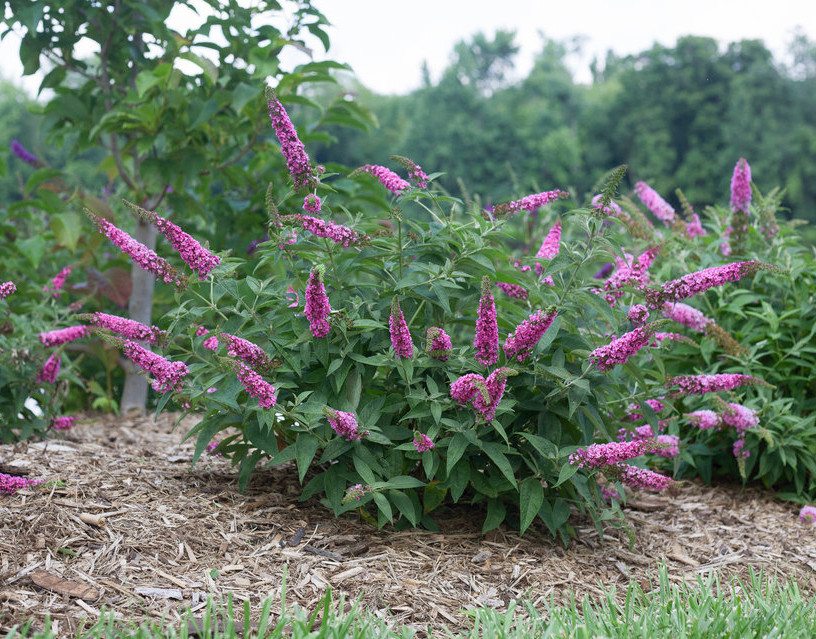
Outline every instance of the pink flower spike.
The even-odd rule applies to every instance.
[[[748,163],[744,158],[740,158],[737,163],[734,170],[731,183],[731,196],[730,205],[733,212],[740,211],[747,215],[752,200],[751,181],[752,177],[750,167]]]
[[[638,304],[631,306],[627,315],[627,316],[631,323],[636,327],[643,326],[648,320],[650,312],[647,306]]]
[[[10,295],[16,293],[16,286],[13,281],[7,281],[0,284],[0,300],[4,299]]]
[[[490,289],[490,280],[488,276],[484,276],[481,285],[481,295],[478,308],[474,346],[476,350],[476,358],[483,366],[488,367],[498,362],[498,352],[499,344],[497,319],[494,299]]]
[[[185,363],[179,361],[171,362],[163,357],[144,348],[135,342],[125,339],[122,348],[123,353],[137,366],[154,377],[152,388],[158,392],[180,391],[183,384],[183,379],[190,372]]]
[[[227,347],[227,354],[232,357],[238,358],[253,369],[267,370],[273,367],[273,362],[261,347],[249,341],[239,337],[225,333],[221,336]]]
[[[691,217],[690,221],[686,222],[686,233],[689,238],[693,238],[696,236],[703,236],[707,235],[706,231],[702,226],[699,216],[695,213]]]
[[[667,302],[663,306],[663,312],[664,316],[688,327],[700,333],[704,333],[707,326],[713,321],[708,318],[700,311],[690,306],[680,302],[674,303]]]
[[[802,523],[812,524],[816,519],[816,506],[810,505],[804,505],[800,511],[800,515],[799,516]]]
[[[496,282],[497,286],[507,295],[512,298],[523,300],[529,299],[529,292],[524,287],[514,284],[502,282]]]
[[[124,231],[118,228],[103,218],[97,216],[87,209],[86,213],[97,227],[98,231],[105,236],[124,253],[129,256],[136,265],[168,284],[181,287],[183,282],[177,270],[170,265],[164,258],[160,257],[152,250],[134,239]]]
[[[51,426],[56,430],[62,430],[62,431],[71,429],[75,424],[76,416],[60,416],[53,419]]]
[[[354,414],[350,412],[337,411],[325,405],[323,411],[327,418],[332,429],[339,435],[348,441],[358,440],[369,434],[369,431],[361,429]]]
[[[276,403],[275,388],[267,382],[256,372],[242,363],[236,363],[236,374],[247,392],[250,396],[258,400],[260,407],[268,409],[272,408]]]
[[[39,338],[42,344],[49,347],[59,346],[66,343],[71,342],[89,335],[89,327],[85,325],[78,325],[39,334]]]
[[[303,144],[299,139],[296,131],[285,109],[272,89],[267,86],[266,97],[272,124],[281,145],[281,151],[286,161],[288,170],[294,182],[295,189],[308,185],[313,179],[313,172],[310,161]]]
[[[542,207],[558,199],[569,196],[567,192],[559,190],[552,190],[526,196],[522,199],[497,205],[493,208],[492,217],[498,217],[505,216],[510,217],[521,210],[533,213]]]
[[[703,430],[718,429],[723,425],[719,415],[714,411],[705,409],[693,412],[685,415],[691,424]]]
[[[440,361],[446,361],[452,350],[452,344],[451,339],[447,333],[442,329],[438,327],[429,327],[426,333],[426,345],[425,349],[429,356]]]
[[[410,332],[399,304],[398,296],[394,296],[391,307],[391,312],[389,320],[389,327],[392,345],[396,353],[398,358],[412,358],[414,348]]]
[[[767,382],[755,377],[745,375],[724,373],[709,375],[687,375],[670,378],[664,385],[668,388],[674,386],[680,387],[675,391],[668,396],[670,397],[704,394],[725,390],[729,390],[746,385],[770,386]]]
[[[364,485],[359,483],[350,487],[343,498],[341,503],[344,505],[353,501],[360,501],[364,496],[372,491],[372,487],[369,485]]]
[[[610,473],[618,480],[632,488],[657,491],[661,491],[676,483],[673,479],[652,471],[625,464],[622,464],[615,468],[616,473]]]
[[[671,227],[675,219],[675,210],[655,191],[644,182],[637,182],[635,186],[635,192],[646,207],[659,219],[667,226]]]
[[[321,199],[315,194],[309,194],[305,197],[303,205],[303,209],[310,213],[316,214],[320,213],[321,209]]]
[[[360,236],[357,232],[350,228],[333,222],[305,215],[297,214],[298,215],[286,216],[282,219],[291,219],[296,221],[300,224],[302,228],[319,237],[328,238],[333,242],[341,245],[346,248],[352,245],[361,243],[370,239],[366,236]]]
[[[147,342],[155,346],[166,339],[166,332],[153,326],[148,326],[136,321],[104,313],[98,312],[93,314],[78,316],[88,321],[92,325],[109,330],[131,340],[142,342]]]
[[[307,284],[305,296],[306,300],[305,305],[305,314],[310,323],[310,329],[314,337],[321,338],[327,336],[331,330],[328,320],[331,310],[328,298],[323,283],[324,266],[318,265],[310,271],[310,276]]]
[[[599,469],[618,464],[624,461],[638,457],[653,450],[655,446],[654,441],[642,440],[641,441],[598,443],[589,445],[586,449],[580,448],[569,456],[569,463],[584,468]]]
[[[508,360],[515,358],[521,363],[531,355],[533,350],[554,321],[558,312],[552,309],[534,311],[529,318],[516,327],[515,331],[508,336],[503,347]]]
[[[52,384],[55,383],[60,367],[61,361],[61,356],[58,351],[50,355],[43,367],[38,373],[35,380],[37,382],[48,383]]]
[[[435,444],[433,442],[426,434],[415,431],[414,436],[413,443],[417,451],[421,453],[428,451],[434,448]]]
[[[561,220],[557,219],[555,223],[543,241],[540,248],[536,254],[536,258],[552,259],[557,256],[560,250],[560,243],[562,228]]]
[[[30,479],[18,476],[0,473],[0,494],[5,494],[12,495],[19,491],[39,484],[43,482],[43,479]]]
[[[679,455],[679,448],[680,440],[678,435],[658,435],[656,438],[656,442],[662,446],[659,448],[655,448],[654,453],[664,458],[671,459]]]
[[[43,290],[47,292],[53,292],[53,297],[61,297],[61,290],[67,278],[70,274],[73,266],[67,266],[61,270],[58,274],[54,276],[49,284],[43,287]]]
[[[604,372],[618,365],[627,362],[631,356],[650,343],[652,336],[656,329],[655,323],[651,323],[633,330],[613,340],[607,345],[597,348],[589,354],[589,358],[599,371]]]
[[[610,306],[614,307],[617,301],[624,293],[621,289],[628,285],[639,289],[649,282],[648,270],[657,255],[661,250],[663,245],[656,245],[649,248],[636,258],[627,253],[624,260],[615,256],[616,270],[604,283],[603,290],[607,292],[604,298]]]
[[[367,173],[376,177],[381,184],[387,189],[396,195],[401,195],[403,191],[410,188],[410,183],[400,177],[388,168],[378,165],[374,165],[366,164],[355,171],[352,175],[361,172]]]

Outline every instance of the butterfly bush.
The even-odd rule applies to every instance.
[[[49,357],[36,377],[36,381],[53,384],[56,380],[60,368],[61,358],[60,353],[53,353]]]
[[[348,441],[358,440],[370,434],[370,432],[361,428],[358,423],[356,417],[353,413],[335,410],[326,406],[324,412],[332,429],[343,438]]]
[[[392,346],[398,358],[412,358],[414,353],[414,347],[410,333],[397,297],[395,296],[392,302],[389,320],[389,328]]]
[[[560,243],[562,227],[561,221],[557,220],[543,241],[535,257],[539,259],[552,259],[557,256],[560,250]],[[540,262],[536,262],[535,269],[537,274],[541,275],[544,270],[544,266]],[[547,276],[542,282],[553,286],[553,280],[551,276]]]
[[[79,316],[92,325],[109,330],[128,339],[141,342],[147,342],[154,346],[163,342],[166,338],[166,332],[154,326],[147,326],[139,322],[125,318],[100,312]]]
[[[313,175],[311,163],[304,146],[300,140],[288,114],[276,94],[267,87],[266,96],[269,113],[272,124],[281,146],[281,151],[286,161],[287,168],[296,188],[304,187],[311,182]]]
[[[482,279],[481,292],[481,297],[479,302],[474,343],[476,351],[476,358],[483,366],[488,367],[498,362],[499,348],[499,341],[496,311],[494,299],[490,289],[490,279],[486,276]]]
[[[58,346],[86,337],[89,333],[89,327],[86,325],[79,325],[60,329],[58,329],[39,334],[39,338],[42,344],[48,347]]]
[[[36,155],[27,150],[18,140],[14,139],[11,142],[10,149],[14,155],[24,162],[36,168],[41,168],[43,164]]]
[[[811,524],[816,520],[816,506],[810,505],[806,505],[801,508],[799,516],[801,521],[804,523]]]
[[[648,270],[655,258],[662,249],[662,245],[656,245],[649,248],[636,258],[629,254],[625,255],[625,260],[615,256],[616,271],[604,282],[603,291],[606,291],[605,298],[610,306],[614,307],[617,300],[624,295],[623,286],[630,286],[639,289],[649,282]]]
[[[66,280],[72,271],[72,266],[66,266],[57,273],[52,279],[49,284],[45,285],[42,289],[46,292],[52,292],[53,297],[61,297],[61,289],[62,289]]]
[[[698,332],[703,333],[712,320],[708,318],[700,311],[690,306],[683,303],[667,303],[663,307],[663,314],[666,318],[671,319]]]
[[[546,310],[538,310],[532,314],[507,337],[504,344],[504,351],[508,360],[515,358],[518,362],[522,362],[529,358],[534,348],[552,324],[558,314],[553,308]]]
[[[423,433],[415,432],[414,436],[413,443],[417,451],[421,453],[433,449],[435,445],[431,439],[427,435]]]
[[[626,363],[634,354],[644,347],[650,344],[652,336],[656,329],[657,324],[653,323],[635,329],[613,340],[606,345],[597,348],[588,355],[590,360],[602,373],[620,364]]]
[[[529,292],[523,286],[515,284],[502,282],[496,282],[498,288],[504,292],[509,297],[522,300],[527,300],[529,296]]]
[[[302,228],[316,236],[329,239],[329,240],[346,248],[352,245],[368,241],[367,237],[361,236],[351,228],[329,221],[305,215],[294,215],[281,217],[285,221],[293,220],[297,222]]]
[[[675,397],[687,395],[701,395],[725,390],[729,390],[746,385],[769,386],[766,382],[758,378],[741,374],[722,373],[722,374],[686,375],[671,377],[665,384],[667,388],[678,387],[669,397]]]
[[[257,399],[260,407],[270,409],[276,404],[276,389],[262,378],[258,373],[242,363],[236,364],[236,375],[250,397]]]
[[[526,196],[521,199],[497,205],[493,208],[492,216],[499,217],[503,216],[510,217],[523,210],[532,213],[558,199],[564,197],[569,196],[567,192],[556,189]]]
[[[426,333],[426,345],[425,350],[430,357],[443,361],[447,361],[452,349],[452,342],[450,336],[442,329],[438,327],[430,327]]]
[[[331,311],[329,300],[326,294],[323,279],[324,268],[320,265],[312,269],[307,285],[305,296],[306,300],[305,305],[305,314],[310,323],[310,329],[314,337],[322,338],[327,336],[331,330],[327,320]]]
[[[76,422],[76,416],[60,416],[54,418],[51,425],[56,430],[64,431],[73,428]]]
[[[637,327],[644,325],[648,321],[650,310],[645,305],[639,304],[631,306],[627,314],[627,317],[632,324]]]
[[[3,299],[16,292],[16,285],[11,281],[7,281],[0,284],[0,300]]]
[[[309,194],[304,198],[303,209],[310,213],[316,214],[321,211],[321,199],[315,194]]]
[[[378,165],[374,165],[366,164],[355,171],[369,174],[375,177],[384,187],[395,195],[399,195],[404,191],[410,188],[410,183],[400,177],[388,168]]]
[[[32,479],[1,473],[0,474],[0,493],[4,493],[9,495],[13,495],[20,490],[22,490],[39,484],[43,482],[43,479]]]
[[[190,373],[186,364],[180,361],[172,362],[163,357],[144,348],[140,345],[130,340],[125,340],[121,343],[122,353],[139,368],[153,376],[152,388],[158,392],[180,391],[185,377]]]
[[[671,226],[675,220],[675,211],[657,192],[644,182],[641,181],[636,183],[634,191],[648,209],[667,226]]]

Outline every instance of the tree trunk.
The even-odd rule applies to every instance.
[[[155,279],[153,275],[134,264],[132,268],[132,277],[133,287],[129,303],[129,315],[131,319],[150,326],[152,322],[152,305]],[[144,375],[134,371],[126,372],[125,382],[120,404],[120,408],[123,414],[132,411],[145,412],[148,387],[147,380]],[[156,229],[148,223],[138,219],[134,238],[138,241],[154,251],[156,243]],[[148,344],[143,342],[142,346],[150,348]]]

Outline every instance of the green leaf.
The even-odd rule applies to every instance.
[[[356,410],[356,409],[359,404],[362,387],[362,378],[358,367],[355,366],[349,373],[346,379],[346,399],[352,411]]]
[[[406,517],[410,523],[415,526],[419,523],[420,515],[413,501],[404,493],[398,490],[389,490],[388,495],[390,501],[394,503],[400,513]]]
[[[38,266],[45,252],[47,245],[46,240],[40,235],[34,235],[24,240],[20,240],[16,242],[16,248],[31,264],[35,270]]]
[[[498,527],[504,521],[506,513],[506,508],[503,502],[498,499],[490,499],[488,502],[488,506],[486,518],[482,530],[483,534]]]
[[[562,484],[573,476],[578,470],[578,466],[571,464],[567,464],[562,467],[558,479],[554,487],[556,487]]]
[[[258,100],[262,92],[259,87],[240,82],[235,88],[232,93],[232,107],[237,112],[241,112],[246,105],[248,103],[252,100]]]
[[[42,168],[35,171],[28,179],[25,186],[25,193],[32,193],[38,185],[54,178],[58,178],[62,176],[62,172],[56,169],[46,168]]]
[[[58,244],[64,246],[69,249],[72,253],[76,251],[77,245],[83,229],[81,217],[76,213],[70,212],[51,215],[51,227]]]
[[[414,477],[403,475],[399,476],[393,477],[386,482],[382,482],[378,484],[374,484],[375,487],[380,486],[384,488],[397,489],[419,488],[425,485],[425,483]]]
[[[460,459],[465,451],[469,443],[466,437],[461,433],[457,433],[453,438],[447,449],[447,474],[450,475],[452,470]]]
[[[490,442],[485,442],[483,445],[483,450],[490,458],[512,485],[517,488],[517,483],[513,471],[509,462],[502,449],[503,447],[498,444]]]
[[[391,507],[389,502],[383,494],[378,492],[373,494],[373,497],[378,509],[383,516],[386,521],[390,522],[393,520],[393,515]]]
[[[299,481],[302,483],[304,477],[309,468],[319,446],[319,442],[317,438],[310,433],[300,433],[295,442],[296,452],[296,460],[298,469]]]
[[[546,459],[556,459],[558,455],[558,448],[554,443],[540,436],[527,433],[520,434],[531,444],[540,455]]]
[[[453,467],[453,472],[449,472],[449,481],[451,497],[454,502],[457,502],[464,492],[470,480],[471,470],[467,460],[461,460]]]
[[[563,526],[570,517],[570,511],[569,504],[559,497],[555,502],[552,509],[552,524],[554,529],[557,530]]]
[[[375,484],[376,480],[375,476],[369,465],[355,452],[352,459],[354,467],[363,482],[367,484]]]
[[[529,477],[522,482],[520,486],[520,534],[524,533],[538,513],[544,500],[544,492],[540,479],[533,477]]]

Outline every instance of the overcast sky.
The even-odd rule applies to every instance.
[[[453,45],[479,31],[492,34],[499,28],[516,30],[521,52],[517,60],[517,74],[522,77],[530,68],[534,54],[541,46],[541,34],[558,41],[585,35],[583,56],[569,61],[576,80],[589,81],[589,64],[594,56],[602,59],[609,48],[619,54],[640,52],[656,42],[672,46],[679,35],[713,36],[724,46],[727,42],[750,38],[762,39],[780,60],[797,26],[812,40],[816,40],[816,0],[685,0],[681,3],[662,0],[409,0],[314,0],[315,4],[332,21],[330,58],[351,64],[363,84],[380,93],[406,93],[420,85],[422,61],[427,59],[433,79],[437,78],[449,61]],[[7,37],[0,46],[0,72],[6,78],[23,83],[17,53],[19,42]],[[30,79],[25,84],[32,92],[36,91],[38,80]]]

